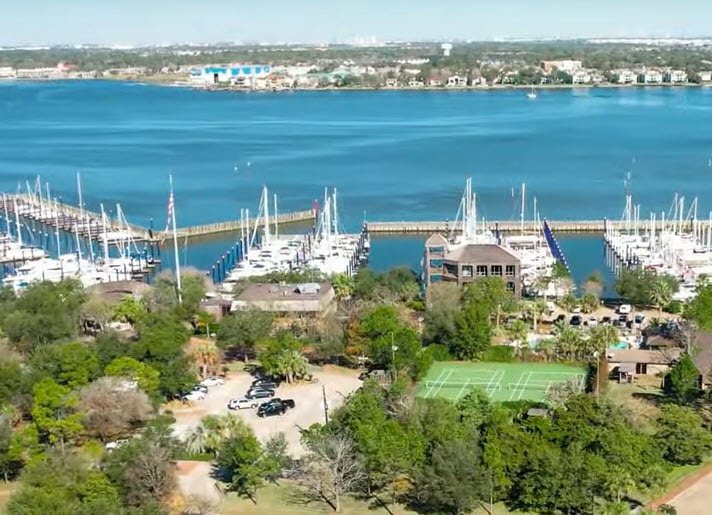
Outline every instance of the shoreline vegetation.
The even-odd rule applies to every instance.
[[[126,82],[149,85],[186,88],[198,91],[250,93],[254,92],[269,93],[273,92],[312,91],[417,91],[440,92],[479,91],[535,90],[564,90],[619,89],[657,89],[710,88],[712,84],[688,83],[681,83],[673,84],[669,83],[647,84],[642,83],[628,84],[605,83],[601,84],[543,84],[539,85],[521,84],[506,84],[459,86],[427,86],[419,87],[397,86],[393,87],[349,86],[299,87],[276,89],[254,89],[242,87],[220,86],[216,87],[202,86],[183,81],[177,81],[174,75],[137,76],[136,75],[93,78],[10,79],[1,82],[15,82],[30,83],[88,81],[121,82]]]

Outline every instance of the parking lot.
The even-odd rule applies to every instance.
[[[277,389],[275,396],[284,399],[294,399],[296,408],[287,411],[285,415],[259,418],[254,408],[233,411],[252,427],[258,439],[264,442],[271,436],[280,432],[284,433],[292,455],[297,457],[305,452],[300,442],[300,428],[308,428],[311,424],[324,422],[324,409],[322,385],[325,391],[328,406],[330,411],[341,405],[345,396],[361,386],[357,371],[330,366],[315,368],[310,371],[318,381],[314,383],[281,384]],[[185,438],[199,425],[201,418],[207,415],[223,415],[229,412],[227,405],[231,399],[243,397],[255,378],[245,372],[232,372],[222,385],[209,388],[206,398],[173,408],[173,413],[176,419],[174,427],[176,435],[181,438]]]

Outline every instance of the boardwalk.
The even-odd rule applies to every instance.
[[[397,222],[368,222],[368,231],[372,234],[412,234],[449,233],[453,227],[453,223],[449,221],[399,221]],[[548,224],[553,232],[598,233],[603,233],[607,226],[618,230],[627,228],[624,222],[601,219],[602,220],[549,220]],[[541,225],[531,221],[525,221],[523,225],[517,221],[488,221],[484,223],[486,228],[493,231],[497,230],[504,233],[519,232],[523,226],[525,232],[533,232],[541,229]],[[646,231],[649,225],[649,221],[641,220],[638,227],[640,232]],[[701,228],[705,228],[709,225],[709,221],[698,221]],[[659,231],[661,226],[659,221],[656,226]],[[672,223],[666,223],[667,227],[672,227]]]

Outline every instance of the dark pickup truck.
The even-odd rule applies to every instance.
[[[286,411],[295,407],[295,402],[291,399],[283,399],[275,398],[263,404],[258,408],[257,415],[260,417],[265,417],[284,414]]]

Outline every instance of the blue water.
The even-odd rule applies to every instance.
[[[169,173],[174,176],[178,226],[237,218],[241,206],[256,210],[260,187],[264,182],[280,197],[280,210],[308,209],[326,186],[338,187],[341,216],[347,230],[356,230],[364,215],[371,220],[453,219],[466,175],[473,175],[480,213],[490,219],[515,219],[519,213],[518,187],[522,181],[537,199],[541,215],[550,218],[618,218],[623,206],[623,174],[632,171],[632,187],[644,215],[650,210],[667,210],[674,192],[699,197],[701,214],[711,208],[712,172],[707,164],[712,152],[712,90],[694,88],[543,90],[533,102],[521,91],[461,92],[373,92],[217,93],[117,82],[0,83],[0,189],[14,193],[19,184],[39,173],[64,200],[76,201],[75,173],[81,171],[86,204],[91,209],[120,202],[130,221],[159,228],[165,227]],[[422,248],[417,238],[376,241],[372,265],[380,269],[397,264],[418,265]],[[583,243],[560,242],[576,276],[587,276],[594,268],[604,269],[600,239],[584,239]],[[187,262],[205,269],[230,244],[226,239],[186,250]]]

